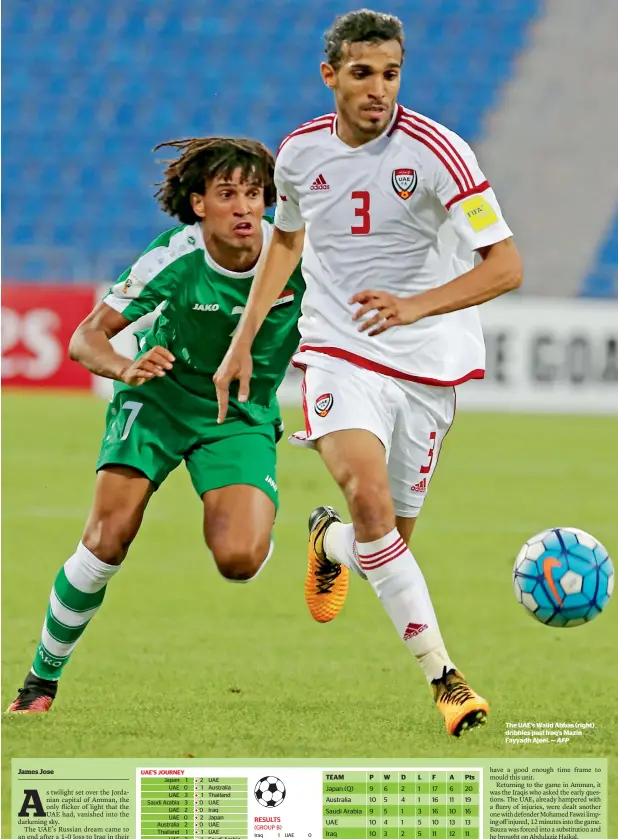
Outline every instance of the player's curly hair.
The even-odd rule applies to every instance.
[[[361,9],[337,17],[331,27],[324,35],[325,43],[325,51],[328,62],[334,69],[338,69],[341,63],[344,43],[366,42],[377,43],[392,40],[398,41],[402,49],[402,57],[404,52],[404,35],[402,21],[395,16],[366,9]]]
[[[274,204],[276,200],[274,181],[274,155],[258,140],[214,137],[175,140],[158,144],[152,151],[169,147],[182,151],[178,158],[165,162],[164,180],[157,184],[159,188],[155,195],[162,209],[171,216],[178,218],[181,223],[192,224],[199,220],[192,207],[190,197],[192,193],[205,194],[209,182],[216,177],[228,178],[239,167],[244,180],[263,187],[266,207]]]

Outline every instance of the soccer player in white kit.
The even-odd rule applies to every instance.
[[[403,30],[398,18],[364,9],[338,17],[325,37],[327,61],[321,65],[322,80],[334,92],[336,111],[302,125],[281,143],[274,174],[278,193],[274,236],[233,342],[215,377],[222,420],[225,415],[230,382],[238,379],[241,402],[249,393],[252,341],[302,253],[306,289],[300,323],[301,345],[292,362],[303,369],[304,431],[292,436],[297,443],[316,448],[346,497],[352,521],[345,525],[332,507],[319,507],[310,516],[309,568],[304,591],[313,618],[326,623],[338,614],[347,593],[349,568],[368,579],[402,639],[423,669],[449,733],[456,736],[486,720],[489,704],[470,687],[447,653],[423,574],[407,546],[455,411],[455,385],[484,375],[485,353],[477,306],[521,285],[521,261],[495,196],[468,145],[451,130],[397,103],[403,57]],[[475,251],[482,259],[474,268]]]

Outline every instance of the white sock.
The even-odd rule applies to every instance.
[[[324,539],[324,549],[329,560],[337,562],[346,566],[364,579],[367,579],[365,574],[361,569],[358,563],[357,550],[354,528],[353,524],[347,524],[334,522],[327,527]]]
[[[112,565],[101,561],[84,546],[80,540],[75,553],[65,562],[64,571],[70,584],[79,591],[86,593],[95,593],[101,590],[119,569],[121,565]]]
[[[43,625],[41,637],[31,671],[39,677],[56,681],[61,674],[85,628],[101,606],[108,581],[116,574],[120,567],[102,562],[80,542],[75,552],[65,563],[56,576],[50,596],[49,606]]]
[[[445,666],[447,671],[455,667],[445,648],[426,583],[419,567],[397,530],[393,529],[380,539],[366,543],[358,543],[358,561],[399,634],[418,661],[428,681],[440,678]]]

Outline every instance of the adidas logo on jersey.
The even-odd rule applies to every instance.
[[[427,480],[428,479],[424,478],[410,488],[414,492],[425,493],[427,489]]]
[[[327,190],[331,188],[321,173],[310,186],[310,190]]]
[[[214,312],[219,311],[219,304],[205,304],[195,303],[193,309],[194,310],[209,312]]]

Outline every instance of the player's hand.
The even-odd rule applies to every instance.
[[[252,360],[250,348],[243,345],[238,345],[230,347],[217,371],[213,377],[219,409],[217,422],[222,424],[227,414],[229,399],[229,388],[232,381],[239,380],[238,402],[247,402],[249,395],[249,385],[252,373]]]
[[[172,369],[175,358],[169,350],[160,346],[156,346],[148,351],[143,355],[135,360],[126,368],[122,372],[120,378],[124,383],[133,386],[139,386],[152,378],[165,376],[167,371]]]
[[[384,291],[365,290],[354,295],[350,300],[350,304],[361,304],[354,314],[352,319],[358,321],[370,312],[378,312],[364,321],[359,327],[359,333],[369,330],[369,336],[377,335],[393,327],[414,323],[422,317],[422,313],[415,303],[415,298],[401,298]]]

